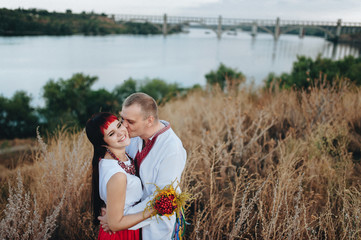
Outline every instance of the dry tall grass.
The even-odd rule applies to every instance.
[[[361,239],[361,233],[361,163],[361,98],[360,89],[344,86],[311,89],[307,92],[281,91],[265,92],[246,89],[224,93],[218,90],[210,92],[194,92],[185,97],[171,102],[161,107],[161,118],[170,121],[173,128],[182,140],[188,153],[188,159],[182,181],[183,189],[193,194],[195,199],[187,210],[188,226],[186,234],[188,239]],[[9,198],[2,217],[0,239],[44,239],[49,237],[65,239],[92,239],[98,231],[91,225],[89,209],[90,199],[90,171],[91,148],[83,133],[66,134],[63,130],[56,138],[51,138],[46,144],[39,140],[40,150],[34,152],[34,164],[20,167],[9,172],[10,194],[5,186],[2,191]]]
[[[33,152],[34,163],[31,165],[26,165],[19,167],[9,174],[8,179],[10,183],[10,190],[8,200],[0,226],[1,226],[0,239],[49,239],[52,235],[59,239],[91,239],[95,237],[89,211],[90,199],[90,163],[92,156],[91,147],[88,142],[84,133],[67,133],[63,130],[60,130],[56,137],[50,138],[47,145],[38,134],[38,150]],[[12,185],[18,186],[14,189]]]

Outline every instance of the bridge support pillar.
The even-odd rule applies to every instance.
[[[168,15],[164,14],[163,19],[163,27],[162,28],[163,36],[166,36],[167,34],[167,16]]]
[[[254,21],[252,24],[252,29],[251,36],[255,37],[257,34],[257,22]]]
[[[302,27],[300,27],[299,32],[299,38],[303,38],[304,36],[304,28]]]
[[[218,19],[218,23],[217,32],[216,31],[217,35],[217,38],[220,39],[221,39],[222,31],[222,16],[220,15]]]
[[[276,20],[276,22],[274,32],[274,39],[277,40],[278,40],[280,33],[280,19],[279,16]]]
[[[342,21],[341,19],[338,19],[337,24],[336,34],[336,38],[338,38],[341,34],[341,27],[342,29],[341,25]]]

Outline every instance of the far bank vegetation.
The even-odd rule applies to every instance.
[[[17,9],[13,10],[2,8],[0,11],[0,36],[20,36],[43,35],[55,35],[59,36],[79,34],[88,35],[128,34],[161,34],[161,28],[148,23],[122,22],[116,22],[114,18],[103,13],[100,14],[92,12],[88,13],[84,12],[80,13],[74,13],[70,10],[66,10],[66,13],[56,12],[48,12],[47,10],[35,9]],[[174,27],[169,33],[180,32],[182,28],[178,27]]]

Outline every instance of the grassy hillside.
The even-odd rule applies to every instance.
[[[187,229],[187,239],[361,239],[361,163],[361,111],[354,111],[361,108],[360,88],[342,85],[338,88],[328,87],[323,89],[311,88],[306,92],[276,90],[272,93],[259,90],[245,89],[226,94],[218,90],[210,92],[196,91],[183,98],[171,101],[160,108],[161,118],[170,121],[174,130],[182,140],[188,154],[187,164],[182,181],[183,189],[193,194],[195,198],[187,212],[187,219],[191,224]],[[18,235],[22,239],[35,239],[34,234],[43,240],[52,236],[58,239],[95,239],[97,230],[92,227],[90,219],[90,181],[91,149],[84,132],[72,133],[61,132],[56,136],[45,141],[39,137],[37,148],[33,153],[33,162],[8,171],[5,180],[11,184],[10,192],[7,184],[2,184],[0,204],[3,211],[2,216],[0,238],[13,239]]]
[[[113,20],[115,19],[110,18],[105,14],[87,13],[83,12],[79,14],[72,13],[69,9],[65,13],[53,12],[49,12],[45,10],[35,9],[19,9],[13,10],[2,8],[0,11],[0,36],[13,36],[36,35],[71,35],[75,34],[94,35],[119,34],[160,34],[161,32],[158,28],[148,23],[118,23]],[[175,28],[171,33],[181,31],[181,28]]]

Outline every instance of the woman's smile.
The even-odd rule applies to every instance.
[[[122,136],[118,142],[122,142],[126,139],[126,135],[123,136],[123,138]]]

